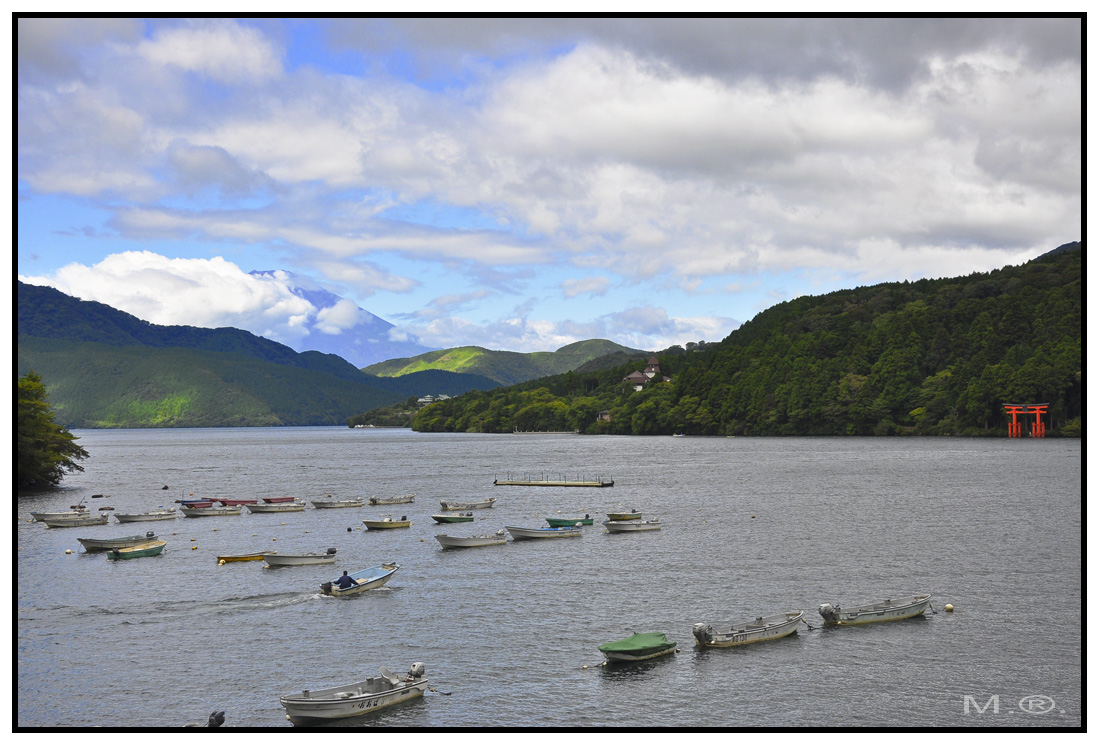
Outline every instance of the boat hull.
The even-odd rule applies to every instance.
[[[698,645],[709,647],[730,647],[782,638],[795,632],[804,617],[804,611],[794,611],[730,625],[726,631],[716,629],[710,624],[695,624],[692,631]]]
[[[141,536],[130,536],[112,539],[101,539],[79,538],[77,539],[87,552],[107,551],[112,549],[129,547],[157,540],[155,535],[145,535]]]
[[[107,554],[107,560],[122,560],[153,556],[161,554],[166,544],[166,541],[154,541],[149,543],[123,548],[110,550]]]
[[[415,494],[408,494],[398,497],[386,498],[370,497],[368,501],[372,505],[386,505],[410,503],[414,502]]]
[[[335,581],[323,583],[321,586],[322,594],[335,597],[340,597],[358,594],[369,590],[378,588],[386,584],[395,572],[399,569],[399,565],[392,563],[380,565],[349,575],[358,583],[346,589],[339,588]]]
[[[491,508],[495,502],[495,498],[490,498],[486,500],[480,500],[472,502],[457,502],[439,501],[443,510],[450,511],[470,510],[474,509]]]
[[[260,552],[236,555],[219,555],[217,558],[218,562],[236,562],[259,561],[263,559],[263,554]]]
[[[92,514],[86,510],[72,510],[61,512],[30,512],[33,519],[38,522],[44,522],[48,520],[59,520],[70,519],[80,517],[90,516]]]
[[[932,598],[931,594],[925,594],[860,606],[847,610],[832,607],[828,604],[821,604],[819,612],[827,625],[856,625],[908,619],[923,614],[929,606]]]
[[[575,526],[576,524],[587,525],[593,525],[594,521],[594,518],[578,518],[574,519],[554,518],[546,518],[547,522],[550,527],[560,527]]]
[[[196,508],[186,507],[181,507],[180,510],[184,517],[190,518],[207,517],[230,516],[237,516],[242,514],[242,507],[238,505],[237,506],[209,507],[200,507]]]
[[[662,526],[659,522],[655,521],[625,520],[627,521],[609,521],[603,523],[608,533],[640,532],[643,531],[660,530]]]
[[[506,544],[507,540],[506,534],[502,534],[475,536],[450,536],[444,534],[434,536],[443,548],[454,548],[477,547]]]
[[[289,566],[300,566],[320,564],[333,564],[336,558],[334,553],[330,554],[313,554],[293,555],[287,554],[281,555],[273,553],[263,553],[260,558],[270,566],[274,567]]]
[[[49,528],[82,527],[97,525],[102,525],[107,524],[109,517],[106,513],[101,515],[89,515],[80,517],[60,518],[54,518],[42,520]]]
[[[246,506],[250,513],[283,513],[304,511],[306,506],[303,501],[299,503],[256,504],[250,504]]]
[[[382,520],[378,521],[362,520],[363,524],[370,530],[381,530],[394,529],[409,528],[412,521],[395,521],[397,520],[387,521]]]
[[[361,499],[356,500],[343,500],[327,501],[323,500],[311,501],[311,503],[315,509],[330,509],[343,508],[362,507],[364,503]]]
[[[583,535],[582,529],[578,527],[536,528],[526,528],[511,526],[506,526],[506,530],[510,533],[515,540],[536,539],[550,539],[568,537],[575,537]]]
[[[125,523],[155,521],[177,519],[180,515],[172,508],[167,510],[157,510],[144,513],[132,513],[126,514],[116,513],[114,516],[119,523]]]
[[[375,693],[355,694],[355,688],[364,684],[344,688],[350,694],[345,698],[325,695],[321,692],[305,692],[301,695],[284,696],[280,700],[291,723],[297,726],[321,724],[331,721],[368,715],[385,708],[421,698],[429,684],[425,677],[411,681],[405,681],[392,690]]]

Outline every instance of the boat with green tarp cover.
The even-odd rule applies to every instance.
[[[643,660],[673,653],[676,649],[677,642],[669,641],[664,633],[634,633],[629,637],[601,645],[597,648],[603,653],[608,662],[623,662]]]

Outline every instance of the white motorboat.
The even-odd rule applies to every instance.
[[[273,552],[266,552],[259,554],[269,567],[298,566],[320,564],[334,564],[337,549],[329,548],[325,553],[286,554],[280,554]]]
[[[363,681],[319,690],[304,690],[299,694],[292,694],[281,697],[280,702],[285,709],[289,720],[296,725],[306,725],[370,714],[383,708],[422,697],[428,684],[423,663],[415,662],[406,677],[395,675],[383,666],[380,670],[380,676]]]
[[[633,532],[656,530],[660,530],[662,526],[658,518],[652,518],[648,520],[609,520],[602,522],[608,533]]]
[[[126,523],[177,519],[181,515],[173,508],[158,507],[157,509],[139,513],[116,513],[115,516],[119,523]]]
[[[339,499],[329,499],[319,500],[311,500],[311,503],[315,509],[345,508],[362,507],[364,503],[361,498]]]
[[[250,513],[281,513],[305,511],[306,505],[304,501],[292,498],[287,501],[282,501],[280,497],[278,501],[265,499],[263,503],[251,504],[245,505]]]
[[[758,617],[753,620],[736,623],[717,629],[712,625],[703,623],[695,623],[692,631],[699,645],[711,647],[728,647],[781,638],[795,632],[804,616],[804,611],[791,611],[765,617]]]
[[[452,536],[444,534],[436,535],[436,540],[445,548],[475,547],[506,544],[507,540],[507,534],[505,530],[501,529],[495,533],[491,534],[468,536]]]
[[[340,578],[322,584],[321,588],[324,595],[339,597],[356,594],[383,586],[400,567],[394,562],[389,562],[353,573],[349,575],[353,583],[347,588],[340,588],[338,584]]]
[[[76,527],[80,527],[96,525],[105,525],[108,521],[109,515],[105,513],[99,515],[95,515],[90,513],[78,513],[73,515],[50,518],[42,520],[49,528]]]
[[[481,500],[477,500],[469,502],[458,502],[441,500],[440,502],[442,509],[450,511],[455,510],[468,510],[484,508],[491,508],[494,504],[496,500],[494,497]]]
[[[33,519],[38,522],[44,522],[48,520],[58,520],[78,517],[79,516],[87,516],[89,513],[88,508],[81,504],[76,505],[72,505],[69,510],[56,512],[30,512]]]
[[[907,619],[924,613],[929,606],[932,596],[928,594],[920,594],[849,608],[843,608],[826,603],[819,606],[819,612],[827,625],[856,625],[886,621]]]
[[[115,538],[104,539],[82,538],[77,539],[87,552],[104,551],[119,548],[123,548],[157,540],[157,537],[153,531],[148,531],[144,536],[138,535]]]
[[[372,505],[387,505],[409,503],[414,502],[415,494],[413,493],[403,495],[394,497],[381,497],[371,496],[368,501]]]
[[[581,527],[577,526],[552,527],[542,528],[527,528],[510,526],[506,526],[506,530],[512,535],[515,540],[528,539],[543,539],[581,536],[583,533]]]
[[[192,518],[197,517],[222,516],[230,516],[242,514],[242,505],[215,505],[210,502],[205,503],[193,503],[189,506],[181,506],[180,511],[184,517]]]

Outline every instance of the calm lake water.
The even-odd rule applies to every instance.
[[[1078,727],[1082,726],[1082,441],[931,438],[673,438],[427,434],[333,428],[77,431],[91,458],[55,492],[21,495],[16,512],[18,686],[16,724],[21,727],[172,727],[204,722],[211,711],[225,710],[227,727],[288,727],[279,695],[345,683],[424,661],[433,689],[422,700],[341,725],[359,727]],[[30,521],[30,511],[65,509],[84,497],[92,510],[143,511],[193,493],[197,497],[392,497],[409,491],[417,494],[414,504],[275,514],[55,529]],[[694,622],[724,623],[801,608],[812,626],[820,626],[819,603],[847,606],[929,591],[937,612],[902,622],[800,631],[786,639],[729,649],[698,649],[690,632]],[[633,509],[662,520],[662,531],[607,535],[598,521],[579,538],[443,551],[433,536],[492,532],[507,525],[537,527],[548,517]],[[622,667],[604,667],[597,646],[635,632],[661,631],[680,644],[678,654]],[[162,556],[119,562],[83,550],[76,537],[118,537],[150,530],[169,542]],[[323,597],[319,583],[388,560],[402,565],[387,587],[349,598]],[[266,569],[261,561],[218,565],[216,555],[274,549],[284,553],[321,551],[338,548],[336,565]],[[613,489],[495,487],[492,479],[509,474],[614,478]],[[498,498],[470,524],[436,526],[439,499]],[[360,520],[389,514],[413,520],[409,530],[367,532]]]

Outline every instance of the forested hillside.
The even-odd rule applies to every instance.
[[[581,430],[586,433],[748,435],[881,435],[886,434],[961,435],[1005,435],[1004,402],[1049,403],[1049,435],[1078,436],[1082,433],[1083,378],[1082,365],[1082,243],[1068,244],[1024,265],[956,278],[885,284],[796,299],[768,309],[718,343],[690,353],[674,348],[658,355],[662,373],[671,382],[651,382],[638,393],[621,378],[645,366],[645,357],[611,370],[569,373],[488,392],[473,392],[425,407],[413,421],[414,430],[431,431]]]
[[[487,378],[434,370],[390,380],[366,375],[338,356],[316,352],[297,353],[288,347],[238,329],[154,325],[102,304],[78,300],[50,288],[18,283],[18,343],[17,376],[33,370],[40,375],[59,423],[66,427],[182,427],[308,425],[341,425],[357,413],[429,393],[455,395],[476,388],[491,388],[497,384]]]

